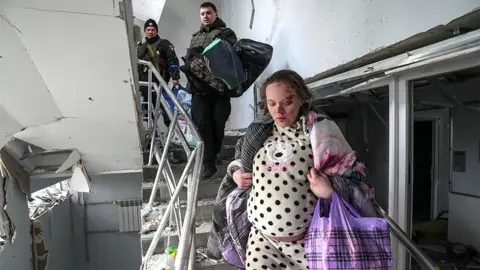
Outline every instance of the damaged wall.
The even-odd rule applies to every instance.
[[[130,57],[131,52],[126,22],[121,18],[130,1],[108,0],[65,1],[59,0],[36,1],[32,0],[2,0],[0,4],[0,53],[0,120],[4,119],[4,110],[22,127],[19,133],[17,128],[13,128],[10,135],[46,149],[60,149],[77,148],[82,154],[88,171],[92,173],[112,170],[141,169],[142,160],[137,123],[136,105],[133,96],[133,69],[136,65]],[[101,41],[105,39],[107,33],[110,46],[105,46]],[[0,131],[0,136],[4,136],[2,127]],[[69,40],[69,45],[65,46],[65,40]],[[131,54],[135,54],[133,45]]]
[[[32,246],[31,223],[29,217],[29,211],[26,196],[22,191],[17,181],[7,180],[6,189],[7,203],[6,210],[11,222],[14,226],[15,236],[13,243],[5,245],[3,249],[0,253],[0,270],[32,270]]]
[[[74,236],[74,247],[73,247],[75,266],[75,270],[123,270],[138,269],[141,264],[140,227],[138,231],[124,232],[120,232],[119,211],[119,205],[112,202],[122,200],[135,200],[141,202],[142,198],[141,188],[143,179],[141,171],[137,172],[132,171],[128,173],[119,173],[91,175],[93,192],[89,194],[81,194],[72,198],[72,209]]]
[[[43,230],[41,239],[43,239],[43,243],[48,253],[48,264],[46,268],[38,268],[38,270],[59,270],[74,269],[73,250],[74,245],[73,240],[72,216],[71,215],[70,200],[67,200],[58,205],[37,219],[43,226]],[[41,255],[41,250],[39,250],[37,255]],[[42,265],[40,262],[38,266]]]
[[[228,26],[235,30],[238,36],[242,38],[250,38],[271,44],[274,48],[274,54],[272,62],[264,74],[266,76],[279,69],[287,68],[297,70],[303,77],[309,77],[364,55],[380,48],[385,47],[441,24],[444,24],[480,6],[479,0],[452,1],[448,0],[402,1],[389,1],[379,0],[357,1],[344,0],[316,1],[274,0],[253,0],[255,7],[252,29],[250,29],[252,10],[251,1],[237,1],[223,0],[221,13]],[[242,119],[241,115],[250,113],[248,104],[253,104],[253,97],[246,92],[245,98],[233,100],[233,107],[242,108],[235,113],[239,115],[230,125],[231,128],[244,128],[250,123],[250,118]]]

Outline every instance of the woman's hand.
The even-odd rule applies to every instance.
[[[312,168],[307,176],[307,177],[310,182],[310,186],[312,191],[317,197],[325,199],[330,199],[332,198],[333,188],[329,180],[327,175],[320,172],[320,173],[314,168]]]
[[[239,169],[235,171],[233,175],[233,179],[234,181],[240,189],[247,189],[251,187],[252,185],[252,173],[245,173],[240,169]]]

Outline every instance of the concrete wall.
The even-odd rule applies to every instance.
[[[165,3],[169,1],[163,0],[132,0],[133,10],[135,19],[136,18],[145,21],[151,18],[157,21],[159,20],[163,10]]]
[[[462,111],[453,111],[453,149],[456,150],[466,151],[466,172],[452,172],[452,191],[472,195],[480,196],[480,127],[477,123],[480,118],[480,112]],[[449,197],[450,214],[449,215],[449,240],[475,246],[476,250],[480,250],[480,217],[478,213],[480,205],[480,199],[451,193]],[[468,89],[474,91],[477,87]]]
[[[13,243],[5,245],[0,253],[0,270],[32,270],[32,247],[31,224],[29,217],[29,213],[26,196],[20,188],[18,182],[11,180],[7,180],[6,189],[7,190],[6,195],[8,199],[6,209],[11,221],[14,225],[16,234]]]
[[[387,46],[440,24],[444,24],[480,6],[480,1],[476,0],[455,1],[447,0],[404,1],[384,0],[356,1],[344,0],[314,1],[278,0],[255,0],[255,11],[253,29],[249,29],[251,16],[251,1],[240,1],[222,0],[222,15],[227,24],[242,38],[250,38],[271,44],[275,50],[272,62],[265,73],[264,77],[279,69],[288,68],[296,70],[304,77],[309,77],[364,55],[372,51]],[[233,128],[245,128],[249,123],[251,118],[241,116],[250,114],[249,104],[253,104],[253,96],[247,92],[244,98],[238,99],[233,102],[235,113],[240,116],[231,116],[235,120],[229,125]]]
[[[69,199],[54,208],[37,219],[42,222],[44,228],[43,237],[45,245],[49,253],[48,258],[48,266],[47,270],[60,270],[73,269],[74,265],[73,254],[73,248],[75,244],[73,241],[73,228],[70,203]]]
[[[0,52],[0,121],[8,126],[0,128],[1,135],[0,148],[5,143],[4,136],[18,138],[46,149],[60,149],[77,148],[81,153],[89,173],[117,170],[141,168],[142,162],[139,133],[137,126],[137,112],[135,106],[133,68],[131,54],[133,35],[123,17],[130,1],[93,0],[77,1],[47,0],[43,1],[23,0],[2,0],[0,4]]]
[[[73,198],[72,211],[74,235],[74,257],[76,270],[123,270],[138,269],[141,264],[141,251],[139,231],[122,233],[118,231],[120,227],[119,218],[119,205],[112,202],[119,200],[141,200],[141,194],[142,172],[132,172],[128,173],[124,173],[97,175],[92,176],[92,186],[93,192],[85,195],[84,201],[81,195]]]

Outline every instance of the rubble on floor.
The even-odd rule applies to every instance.
[[[476,257],[478,253],[472,247],[458,243],[452,243],[447,240],[448,228],[448,218],[441,218],[440,215],[437,219],[427,222],[417,223],[413,225],[413,239],[416,243],[418,247],[422,249],[437,265],[441,269],[453,269],[457,270],[464,269],[480,269],[480,262]],[[422,269],[415,259],[412,259],[412,269]]]
[[[196,228],[196,232],[197,234],[202,233],[206,233],[210,232],[213,225],[213,221],[206,221],[202,222],[195,222]],[[162,233],[162,237],[167,237],[175,235],[178,235],[178,231],[176,227],[176,225],[172,224],[171,225],[167,225],[165,229]],[[156,228],[155,230],[147,231],[143,232],[142,235],[143,238],[152,238],[155,233]],[[158,224],[157,227],[158,229]]]
[[[164,202],[160,203],[156,202],[152,207],[151,210],[147,209],[145,205],[142,209],[142,229],[140,233],[143,234],[151,232],[157,230],[164,212],[169,202]],[[213,205],[215,201],[213,198],[208,200],[199,200],[197,203],[197,209],[204,206]],[[187,202],[183,200],[184,201],[180,201],[180,208],[186,208]],[[175,225],[167,226],[171,228],[169,229],[175,230]],[[197,222],[198,224],[202,223]]]
[[[224,264],[224,262],[222,259],[221,261],[208,258],[206,254],[206,249],[207,248],[203,247],[202,248],[198,248],[196,251],[196,260],[197,266],[201,266],[205,267],[222,264]],[[155,254],[150,258],[146,265],[146,270],[157,270],[159,269],[159,265],[163,263],[161,261],[162,259],[164,254]]]
[[[69,191],[69,182],[70,181],[66,180],[51,186],[43,189],[33,193],[29,199],[28,203],[30,215],[30,219],[34,220],[57,205],[69,199],[71,195]]]

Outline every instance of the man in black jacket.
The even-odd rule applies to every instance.
[[[206,179],[211,178],[217,170],[216,163],[217,154],[220,152],[224,135],[225,124],[229,117],[231,110],[230,98],[213,89],[196,89],[190,82],[187,88],[192,95],[192,118],[204,142],[204,165],[201,178]],[[218,16],[218,12],[216,6],[208,1],[200,5],[200,13],[201,25],[200,30],[193,34],[190,44],[190,49],[199,47],[206,48],[215,38],[220,38],[228,41],[233,45],[237,42],[237,38],[235,34]],[[187,51],[187,58],[189,57]]]
[[[152,19],[150,19],[145,22],[144,28],[146,39],[145,43],[140,43],[137,48],[137,55],[139,59],[152,62],[152,63],[167,84],[171,78],[173,85],[178,85],[180,77],[179,66],[179,62],[172,43],[166,39],[163,39],[158,36],[158,24]],[[139,75],[140,81],[148,81],[148,67],[143,65],[139,65]],[[148,100],[148,94],[147,87],[141,85],[140,90],[145,101]],[[161,107],[165,125],[169,127],[170,121],[162,105]],[[153,106],[155,106],[156,100],[156,93],[152,92]],[[153,78],[153,82],[159,84],[159,82],[154,75]]]

